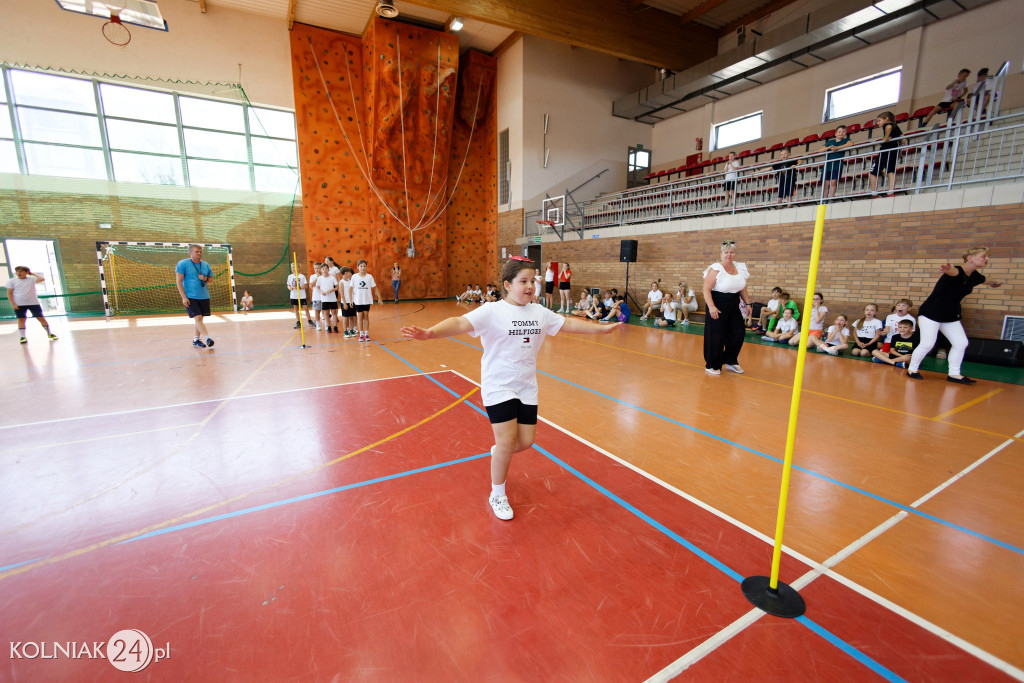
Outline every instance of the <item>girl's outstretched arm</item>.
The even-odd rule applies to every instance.
[[[607,334],[621,326],[623,323],[618,323],[602,325],[575,318],[566,318],[562,326],[561,331],[578,334]]]
[[[420,340],[425,340],[442,338],[454,336],[471,332],[473,328],[470,322],[463,316],[457,316],[446,319],[430,328],[426,329],[415,326],[403,326],[400,333],[405,337]]]

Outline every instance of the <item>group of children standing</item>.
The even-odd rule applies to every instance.
[[[286,282],[296,319],[295,328],[301,327],[300,308],[304,309],[308,325],[326,333],[340,333],[346,338],[358,336],[360,342],[370,342],[369,327],[369,312],[375,294],[378,304],[382,305],[382,298],[373,276],[367,272],[367,261],[362,259],[357,262],[357,272],[347,266],[340,268],[331,257],[326,257],[324,262],[315,262],[308,280],[302,273],[297,273],[294,264]],[[342,321],[343,331],[339,331],[339,310]],[[312,299],[312,315],[308,304]],[[307,295],[307,289],[311,291],[311,297]]]

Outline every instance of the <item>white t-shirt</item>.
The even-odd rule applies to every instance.
[[[649,303],[656,305],[660,304],[664,295],[660,289],[658,290],[648,292],[648,299]]]
[[[912,325],[912,332],[916,324],[913,316],[908,314],[901,316],[895,313],[891,313],[886,317],[885,326],[888,330],[883,343],[890,343],[893,335],[898,333],[898,323],[902,320],[909,320]]]
[[[749,273],[745,263],[734,263],[738,273],[734,275],[727,273],[721,263],[715,263],[706,268],[703,274],[706,278],[707,273],[712,269],[717,271],[715,283],[711,290],[726,293],[737,293],[743,290],[746,285],[746,281],[749,277]]]
[[[298,285],[296,286],[296,275],[289,275],[287,281],[290,291],[290,299],[299,299],[301,293],[301,298],[305,299],[305,290],[307,283],[305,276],[302,274],[298,274]],[[292,287],[298,287],[293,290]]]
[[[352,303],[358,305],[369,305],[373,303],[372,289],[377,286],[373,277],[368,273],[364,276],[357,273],[351,276],[350,280],[352,291]]]
[[[337,279],[340,275],[340,268],[336,266],[330,266],[329,269],[329,274],[333,276]]]
[[[674,321],[677,319],[675,311],[681,308],[680,304],[676,300],[669,303],[662,303],[661,308],[663,315],[666,320]]]
[[[550,268],[546,270],[544,278],[545,278],[545,282],[553,282],[554,280],[555,273]]]
[[[536,376],[536,357],[545,337],[550,334],[557,334],[566,319],[539,304],[515,305],[503,299],[489,306],[482,306],[464,316],[474,328],[470,336],[482,338],[483,352],[481,364],[481,392],[484,405],[491,406],[516,398],[526,405],[538,405],[538,386]]]
[[[610,297],[608,297],[603,300],[604,305],[608,308],[610,309],[614,304],[614,300]]]
[[[320,290],[315,284],[319,276],[318,274],[314,273],[309,277],[309,282],[310,288],[312,292],[312,300],[315,302],[322,301],[321,296]]]
[[[796,333],[798,330],[798,321],[793,318],[785,319],[787,318],[783,318],[778,320],[774,329],[781,334],[784,333]]]
[[[473,296],[478,299],[483,297],[482,296],[482,290],[479,288],[473,290]]]
[[[834,340],[828,341],[831,335],[835,334],[836,326],[833,325],[828,328],[827,332],[824,336],[824,340],[830,345],[837,346],[847,341],[850,334],[849,327],[844,327],[840,333],[841,341]]]
[[[24,278],[13,277],[7,281],[6,288],[13,291],[13,296],[15,304],[19,306],[40,305],[36,290],[36,286],[40,282],[39,278],[33,275],[29,275]]]
[[[857,328],[857,336],[863,340],[871,340],[879,332],[884,328],[884,322],[877,318],[875,318],[869,321],[864,319],[856,321],[854,326]]]
[[[351,281],[351,276],[347,279],[343,278],[339,281],[343,303],[352,304],[353,302],[352,298],[353,292]]]
[[[738,177],[738,171],[741,166],[741,163],[737,158],[731,162],[727,162],[726,166],[725,181],[735,181]]]
[[[766,303],[767,308],[771,314],[775,314],[779,309],[780,299],[771,299]]]
[[[677,301],[680,305],[680,308],[685,308],[690,311],[696,311],[697,307],[697,301],[693,290],[688,288],[685,295],[691,299],[688,303],[683,300],[682,292],[677,292]]]
[[[316,280],[316,287],[320,290],[322,302],[337,302],[337,292],[335,291],[338,284],[337,280],[333,275],[321,276]]]
[[[814,313],[815,309],[812,308],[810,312],[805,313],[805,315],[810,315],[810,330],[824,330],[824,321],[828,311],[827,307],[823,305],[817,308],[817,311],[820,315],[820,321],[816,322]]]

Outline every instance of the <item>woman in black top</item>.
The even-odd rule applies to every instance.
[[[879,148],[880,152],[873,162],[869,173],[872,195],[878,195],[878,176],[885,172],[887,179],[888,196],[893,196],[895,189],[895,172],[899,154],[900,143],[898,139],[902,135],[902,131],[894,121],[893,112],[885,111],[878,116],[876,121],[883,134],[882,142]]]
[[[913,379],[924,379],[918,370],[923,360],[933,348],[940,331],[950,342],[952,347],[948,355],[948,374],[947,381],[964,384],[974,384],[975,380],[960,375],[961,364],[969,342],[961,324],[961,300],[972,292],[974,288],[986,282],[986,278],[977,270],[989,264],[989,247],[971,247],[963,255],[964,266],[952,266],[948,263],[940,266],[941,275],[932,292],[919,309],[918,328],[921,340],[920,345],[914,350],[906,375]],[[1002,282],[988,281],[988,286],[995,288],[1001,286]]]

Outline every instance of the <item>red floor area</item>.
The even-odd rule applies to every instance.
[[[172,656],[145,670],[155,680],[407,680],[637,681],[653,675],[751,609],[735,580],[535,449],[515,456],[507,490],[517,518],[512,523],[496,520],[487,506],[488,458],[446,465],[456,459],[485,455],[492,441],[487,419],[467,405],[458,405],[397,437],[332,466],[274,485],[423,421],[457,400],[426,377],[414,377],[227,401],[131,414],[112,423],[119,434],[209,420],[197,437],[191,427],[51,449],[57,460],[48,481],[27,481],[18,509],[46,489],[51,496],[19,518],[2,517],[2,565],[85,550],[59,561],[0,572],[4,640],[42,642],[106,641],[118,629],[140,628],[159,646],[169,642]],[[934,680],[952,675],[996,680],[996,672],[957,648],[825,577],[805,588],[809,617],[907,680]],[[538,445],[742,575],[768,572],[770,546],[548,425],[538,427]],[[683,674],[693,679],[866,680],[878,677],[861,663],[797,622],[764,617]],[[62,659],[13,659],[5,675],[14,680],[78,680],[110,677],[110,663]],[[236,511],[234,516],[131,542],[95,548],[101,541],[208,508],[188,522]],[[68,440],[96,437],[94,424],[72,420],[47,431]],[[384,481],[294,502],[286,499],[382,477]],[[435,378],[462,396],[474,386],[453,374]],[[790,582],[808,569],[786,557],[782,579]],[[130,482],[90,501],[92,492],[128,477]],[[256,491],[225,506],[215,503]],[[4,454],[5,465],[25,456]],[[443,465],[403,477],[412,469]]]

